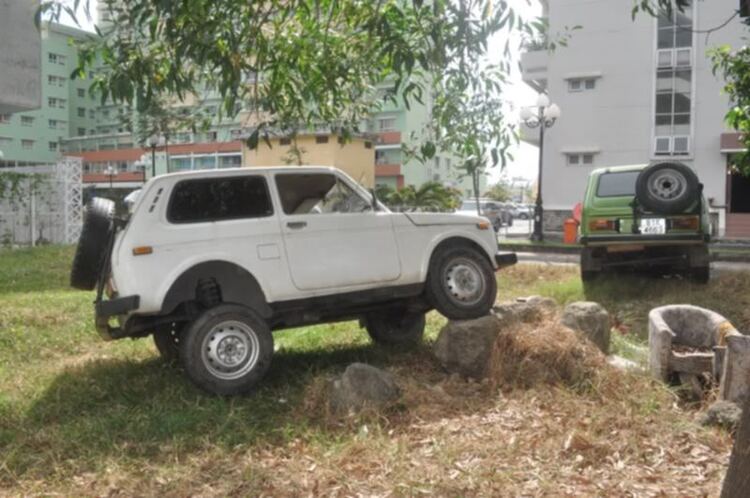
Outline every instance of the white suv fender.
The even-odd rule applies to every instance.
[[[492,242],[488,241],[486,237],[480,236],[480,231],[476,230],[477,233],[473,233],[460,228],[437,234],[430,242],[421,258],[421,265],[419,277],[422,283],[426,280],[432,258],[436,251],[442,244],[459,243],[465,243],[469,242],[475,244],[487,257],[494,269],[498,267],[494,257],[497,251],[497,243],[493,238]],[[494,234],[494,232],[490,227],[489,232]]]

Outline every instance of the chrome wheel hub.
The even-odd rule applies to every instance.
[[[654,174],[648,181],[648,187],[649,193],[655,197],[665,200],[674,199],[682,195],[686,187],[687,182],[685,177],[678,171],[667,169]]]
[[[244,375],[254,367],[258,360],[259,354],[259,340],[254,330],[247,324],[237,321],[226,321],[216,325],[205,338],[202,345],[202,358],[204,365],[212,375],[222,379],[229,380],[235,379]]]
[[[443,281],[448,295],[452,297],[454,301],[466,305],[474,304],[482,298],[485,288],[485,284],[480,267],[474,262],[465,258],[457,258],[446,267],[445,273]]]

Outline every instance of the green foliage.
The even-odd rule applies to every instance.
[[[379,200],[391,208],[398,211],[410,211],[414,210],[429,211],[454,211],[461,203],[461,194],[458,190],[446,187],[436,182],[426,182],[417,189],[412,184],[395,191],[391,186],[381,185],[377,186],[375,190]]]
[[[533,36],[538,24],[524,21],[506,0],[361,1],[353,0],[272,0],[261,2],[241,0],[196,0],[189,2],[153,2],[149,0],[102,0],[114,21],[81,47],[80,65],[72,76],[83,77],[93,66],[103,66],[93,80],[92,91],[117,103],[134,103],[137,111],[149,111],[164,95],[184,101],[205,91],[216,92],[223,101],[222,112],[232,117],[242,110],[252,115],[246,122],[252,127],[247,143],[253,148],[273,131],[290,131],[325,122],[345,137],[357,130],[361,121],[383,102],[375,86],[389,84],[386,100],[402,99],[407,106],[431,96],[433,123],[422,135],[414,156],[426,161],[442,150],[455,151],[467,166],[490,159],[493,165],[505,162],[508,147],[516,140],[515,130],[504,120],[501,92],[511,65],[511,34],[520,31]],[[63,0],[45,0],[39,12],[55,17],[66,11]],[[507,41],[501,54],[488,54],[488,39],[502,33]],[[486,64],[491,55],[494,64]]]
[[[724,92],[728,95],[732,105],[726,116],[726,121],[728,125],[741,133],[741,141],[746,148],[744,152],[733,156],[734,167],[745,176],[750,176],[750,137],[747,133],[750,133],[750,49],[746,46],[734,51],[728,46],[722,46],[712,51],[711,54],[714,65],[714,72],[722,74],[725,80]]]
[[[634,18],[637,15],[642,12],[646,13],[652,16],[657,16],[663,12],[670,14],[675,9],[681,10],[690,5],[694,0],[633,0],[633,5],[632,14]]]
[[[505,181],[502,180],[490,187],[484,195],[484,196],[497,201],[503,202],[511,200],[512,194],[510,185]]]
[[[44,175],[36,173],[22,173],[11,171],[0,171],[0,202],[7,201],[10,205],[12,209],[16,209],[20,206],[25,204],[30,197],[32,193],[38,193],[45,180]]]

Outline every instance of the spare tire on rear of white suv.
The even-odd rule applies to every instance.
[[[682,163],[665,162],[654,164],[644,169],[639,175],[636,181],[636,198],[638,202],[645,210],[662,214],[677,214],[682,213],[698,201],[701,194],[700,184],[697,176],[691,168]]]
[[[115,203],[111,200],[97,197],[92,199],[87,205],[84,212],[83,226],[72,265],[70,281],[73,288],[84,290],[91,290],[95,288],[104,266],[106,253],[114,226]]]

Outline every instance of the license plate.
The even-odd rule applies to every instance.
[[[666,234],[666,219],[662,218],[651,218],[649,219],[644,219],[640,220],[639,228],[641,233],[651,235]]]

